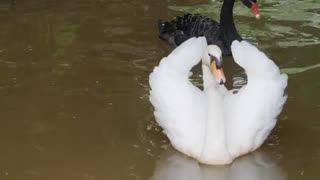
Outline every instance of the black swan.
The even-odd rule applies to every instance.
[[[222,51],[223,55],[231,55],[231,43],[235,40],[241,41],[242,39],[237,30],[234,23],[233,16],[233,8],[235,0],[224,0],[221,10],[220,17],[220,23],[215,20],[209,17],[196,14],[186,14],[182,17],[178,16],[172,21],[159,20],[158,24],[159,26],[159,37],[162,39],[167,41],[174,46],[178,46],[189,38],[194,37],[205,36],[207,40],[208,44],[214,44],[219,46]],[[258,6],[256,0],[241,0],[244,5],[251,9],[256,18],[259,20],[260,16],[258,13]]]

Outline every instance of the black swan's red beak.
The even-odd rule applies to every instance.
[[[260,19],[260,17],[258,5],[257,3],[251,1],[251,5],[252,3],[251,8],[252,12],[254,16],[258,19]]]

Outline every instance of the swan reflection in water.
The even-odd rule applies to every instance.
[[[199,164],[197,161],[182,154],[176,151],[170,146],[164,153],[157,162],[155,170],[151,180],[287,180],[287,175],[281,168],[277,162],[272,158],[269,152],[260,150],[242,157],[236,159],[232,164],[221,166],[211,166]]]

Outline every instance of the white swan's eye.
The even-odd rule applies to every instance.
[[[217,70],[218,69],[221,69],[223,65],[223,62],[222,57],[218,58],[216,56],[212,55],[209,53],[208,54],[210,58],[210,63],[211,65],[214,61],[216,65]]]
[[[209,53],[208,52],[208,56],[212,59],[216,59],[217,58],[213,55]]]

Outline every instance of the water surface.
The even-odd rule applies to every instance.
[[[197,12],[217,18],[221,2],[202,0],[173,0],[169,1],[147,0],[68,0],[38,0],[16,1],[14,6],[10,0],[0,1],[0,113],[1,117],[0,136],[0,179],[48,179],[70,180],[75,179],[101,180],[112,179],[180,179],[188,177],[195,179],[295,179],[303,180],[319,179],[320,155],[320,123],[319,119],[320,111],[319,81],[320,37],[320,2],[316,0],[285,0],[281,1],[265,0],[260,2],[260,7],[263,18],[259,21],[255,20],[248,9],[244,8],[240,2],[236,3],[235,20],[240,33],[274,59],[283,71],[290,73],[287,91],[289,97],[275,129],[259,151],[239,159],[230,165],[221,167],[200,165],[173,150],[159,126],[155,123],[148,97],[148,75],[159,62],[162,57],[167,55],[173,48],[157,38],[157,18],[170,19],[185,12]],[[229,60],[226,65],[229,87],[234,86],[238,88],[245,83],[244,72]],[[199,68],[192,79],[197,85],[201,86]]]

